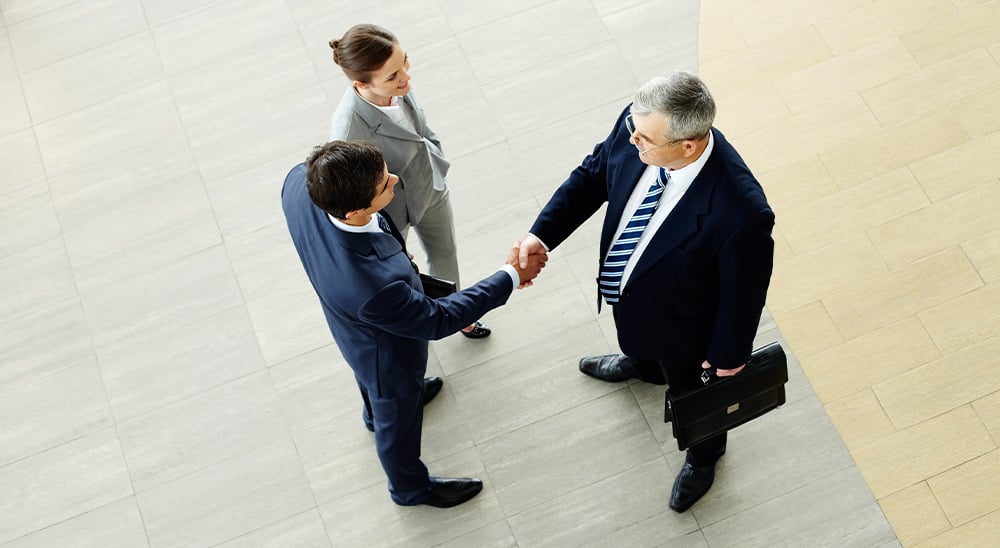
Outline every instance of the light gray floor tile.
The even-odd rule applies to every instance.
[[[20,77],[0,81],[0,135],[5,135],[29,127],[31,120],[23,92]]]
[[[487,99],[498,114],[498,118],[507,137],[513,137],[530,130],[539,128],[590,109],[595,105],[605,104],[613,98],[631,96],[638,87],[638,83],[617,46],[611,42],[603,42],[565,57],[549,59],[531,69],[491,81],[491,85],[483,89]],[[551,93],[539,94],[537,90],[551,87],[553,82],[559,82],[558,89]],[[591,147],[581,152],[590,152]]]
[[[33,185],[5,194],[0,205],[0,234],[4,235],[0,242],[0,259],[14,254],[59,238],[61,231],[48,189],[45,185]]]
[[[478,445],[478,449],[506,514],[513,515],[626,471],[638,463],[649,462],[659,457],[659,449],[630,392],[619,390],[598,399]]]
[[[74,0],[20,0],[15,2],[9,1],[2,2],[3,19],[8,25],[28,19],[65,6],[74,2]]]
[[[264,369],[264,364],[245,306],[238,305],[218,314],[160,332],[133,337],[129,345],[119,350],[100,353],[100,367],[115,418],[120,422]]]
[[[59,523],[0,546],[4,548],[135,548],[148,547],[145,528],[134,497],[130,496]]]
[[[201,173],[206,181],[228,177],[261,163],[298,152],[303,160],[310,149],[315,145],[326,141],[329,133],[329,119],[319,113],[327,112],[328,105],[325,93],[319,84],[273,99],[242,112],[222,113],[207,123],[187,128],[188,136]],[[275,184],[275,197],[279,194],[282,177]]]
[[[509,517],[510,524],[521,547],[546,546],[602,547],[609,546],[653,546],[659,541],[682,537],[698,528],[698,524],[690,514],[676,514],[667,507],[670,485],[662,479],[670,475],[665,462],[660,458],[548,502],[538,507]]]
[[[432,403],[425,406],[423,423],[421,456],[427,463],[451,456],[474,447],[474,441],[477,433],[462,405],[456,401],[451,377],[444,377],[445,386]],[[440,375],[435,371],[428,371],[427,376]]]
[[[221,245],[178,259],[162,267],[83,294],[81,299],[98,353],[109,352],[131,344],[134,337],[168,329],[214,315],[242,302],[229,260]]]
[[[0,317],[7,319],[21,318],[77,295],[77,290],[72,271],[66,255],[65,244],[61,238],[56,238],[47,242],[35,245],[5,258],[0,265],[0,279],[3,279],[10,290],[0,294]]]
[[[709,546],[703,535],[701,529],[684,536],[665,543],[656,545],[659,548],[709,548]]]
[[[156,27],[173,20],[223,3],[226,0],[141,0],[146,17],[151,27]]]
[[[274,365],[302,355],[329,344],[331,336],[323,315],[321,305],[311,286],[302,286],[280,291],[266,297],[246,303],[265,360],[268,365]]]
[[[578,55],[580,51],[600,43],[609,42],[610,37],[605,26],[590,2],[576,2],[572,0],[554,0],[514,14],[502,20],[480,26],[468,31],[455,33],[459,42],[480,82],[489,83],[536,66],[546,61],[558,59],[565,64],[564,58]],[[566,82],[566,78],[560,78],[560,87]],[[542,50],[546,55],[537,55]]]
[[[94,361],[89,361],[40,378],[32,382],[16,385],[5,385],[0,394],[0,436],[4,441],[0,451],[0,466],[27,457],[86,435],[111,425],[112,418],[97,365]]]
[[[166,82],[161,81],[118,96],[102,103],[35,125],[36,134],[47,173],[51,176],[68,172],[126,151],[133,150],[168,137],[180,134],[183,130]]]
[[[432,101],[423,104],[429,125],[440,138],[445,155],[455,164],[464,163],[464,156],[493,146],[503,142],[505,138],[497,119],[485,97],[479,89],[457,95],[420,95],[421,101],[425,96]],[[471,165],[473,170],[482,167]],[[455,108],[457,103],[461,108]]]
[[[311,287],[290,237],[286,223],[281,221],[251,233],[230,239],[226,244],[242,294],[247,301],[252,301],[285,289]]]
[[[189,13],[153,28],[153,33],[166,73],[172,75],[246,52],[246,50],[263,45],[295,33],[296,29],[290,13],[284,2],[280,0],[264,0],[241,6],[239,10],[225,3],[192,13]],[[238,63],[245,62],[245,58],[235,57],[232,62]]]
[[[815,547],[863,547],[878,546],[893,539],[892,530],[856,468],[852,467],[808,484],[792,492],[704,528],[704,534],[712,547],[737,547],[808,546]]]
[[[477,443],[511,432],[620,389],[624,385],[594,382],[579,373],[575,361],[569,357],[601,335],[595,324],[588,323],[508,353],[448,377],[448,382],[460,409],[465,415]]]
[[[132,488],[114,429],[105,429],[10,464],[0,467],[0,492],[4,493],[4,512],[0,513],[0,543],[15,539],[131,495]]]
[[[52,193],[80,291],[85,293],[120,280],[134,277],[162,265],[221,243],[221,239],[202,181],[186,143],[181,139],[166,139],[50,180]]]
[[[353,407],[355,412],[345,414],[307,429],[295,432],[294,437],[304,469],[317,502],[321,504],[342,499],[375,485],[384,496],[378,503],[379,507],[390,503],[386,489],[386,478],[377,456],[374,443],[374,435],[365,428],[361,416],[361,399],[359,394]]]
[[[99,103],[121,94],[162,80],[164,75],[151,34],[146,30],[94,49],[85,51],[26,73],[22,75],[25,97],[33,122],[39,123],[79,109]]]
[[[0,386],[7,387],[23,384],[41,378],[82,362],[93,360],[95,356],[88,328],[80,302],[76,297],[52,305],[33,314],[18,318],[8,318],[0,327]]]
[[[523,12],[550,2],[552,0],[516,0],[503,2],[475,4],[458,0],[441,0],[440,5],[447,16],[453,32],[459,33],[492,23],[501,24],[501,20],[509,18]],[[507,20],[504,24],[516,26],[513,21]]]
[[[331,546],[321,517],[317,509],[311,509],[300,514],[295,515],[219,545],[218,548],[319,548]]]
[[[0,181],[0,196],[24,188],[44,184],[45,176],[33,130],[25,129],[0,137],[0,164],[4,169],[4,176]]]
[[[449,189],[456,227],[481,217],[484,213],[482,204],[490,204],[490,211],[495,211],[523,202],[529,198],[511,189],[521,175],[520,162],[512,153],[506,142],[499,142],[494,145],[464,156],[459,160],[454,161],[448,175]],[[518,234],[527,229],[514,226],[510,228],[513,234]]]
[[[328,344],[316,350],[271,367],[269,371],[287,422],[292,431],[303,431],[352,412],[357,412],[359,423],[362,401],[353,372],[343,359],[338,348],[331,339]]]
[[[25,73],[50,63],[117,40],[144,30],[146,26],[144,14],[139,0],[93,0],[85,2],[69,3],[58,9],[53,9],[13,24],[8,20],[8,31],[15,59],[21,72]],[[29,10],[40,12],[44,9],[57,6],[50,5]],[[44,41],[38,38],[44,36]]]
[[[135,487],[139,493],[252,451],[260,447],[290,438],[269,378],[264,371],[235,381],[184,400],[118,424],[118,429],[123,449]]]
[[[296,165],[304,161],[311,147],[284,154],[273,160],[218,178],[205,180],[206,189],[221,232],[226,240],[250,233],[278,222],[285,223],[281,207],[280,195],[283,182],[288,172]]]
[[[242,452],[232,459],[137,495],[151,545],[157,547],[212,545],[235,538],[303,512],[315,505],[293,445],[289,440],[282,440],[250,451]]]
[[[502,520],[481,529],[477,530],[445,543],[438,545],[439,548],[464,548],[474,546],[480,548],[518,548],[518,544],[507,520]]]
[[[428,44],[412,48],[404,44],[411,67],[409,72],[412,77],[411,85],[422,105],[426,106],[449,97],[451,101],[451,109],[440,109],[453,115],[456,110],[470,115],[478,108],[474,105],[464,105],[470,96],[482,96],[478,81],[458,41],[451,35]],[[441,136],[435,116],[429,118],[432,122],[431,127]],[[454,157],[455,151],[446,149],[447,154]],[[461,108],[455,109],[456,104],[462,104]],[[471,119],[469,125],[475,124]]]
[[[432,475],[451,477],[481,477],[484,481],[484,490],[470,501],[452,509],[443,510],[426,506],[402,507],[391,503],[384,481],[346,497],[324,504],[320,507],[332,544],[339,547],[370,546],[412,546],[415,542],[420,545],[433,546],[450,541],[494,523],[504,517],[489,480],[484,474],[483,466],[475,450],[469,450],[443,460],[427,463]],[[366,509],[359,513],[358,508]]]
[[[5,25],[0,25],[0,81],[11,79],[16,77],[18,73],[11,50],[7,31]]]

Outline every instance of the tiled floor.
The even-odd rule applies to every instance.
[[[997,148],[1000,125],[1000,3],[971,0],[788,2],[768,0],[522,0],[481,4],[458,0],[368,1],[0,0],[0,318],[0,548],[52,546],[801,546],[986,545],[999,531],[1000,378],[997,373],[1000,236]],[[641,82],[668,68],[699,69],[722,107],[718,125],[735,141],[759,175],[778,214],[778,259],[768,309],[758,341],[782,340],[793,354],[787,406],[734,432],[714,490],[687,514],[667,510],[667,492],[681,459],[662,420],[662,388],[639,383],[609,385],[576,372],[578,356],[615,350],[610,314],[597,314],[592,283],[598,224],[590,222],[557,251],[539,282],[487,317],[495,334],[484,342],[453,338],[433,343],[429,371],[446,377],[445,390],[426,412],[423,453],[435,474],[478,474],[487,482],[484,494],[457,509],[401,508],[390,503],[349,370],[335,348],[288,239],[277,198],[285,171],[326,136],[330,114],[348,84],[330,58],[326,41],[359,21],[381,23],[398,33],[414,64],[414,86],[454,165],[450,177],[465,278],[491,273],[565,175],[598,140]]]

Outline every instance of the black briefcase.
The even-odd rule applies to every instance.
[[[447,296],[457,291],[457,285],[455,282],[421,273],[419,275],[425,295],[434,299]]]
[[[693,445],[752,420],[785,403],[785,385],[788,379],[786,355],[779,343],[775,342],[754,351],[744,370],[732,377],[717,377],[707,369],[702,376],[703,386],[684,394],[673,394],[667,389],[664,420],[671,423],[674,436],[681,451]]]

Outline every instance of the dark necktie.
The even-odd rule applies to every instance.
[[[622,276],[626,266],[638,243],[643,232],[657,208],[659,199],[670,179],[669,175],[664,169],[660,168],[658,177],[650,186],[644,198],[635,211],[620,235],[610,248],[599,275],[599,290],[608,304],[616,304],[619,300]]]
[[[385,218],[380,212],[375,214],[377,220],[378,226],[385,232],[391,235],[392,232],[387,220]]]

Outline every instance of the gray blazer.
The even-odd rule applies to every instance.
[[[398,125],[376,107],[365,101],[352,87],[347,89],[332,118],[330,140],[361,140],[373,143],[382,151],[389,171],[399,176],[404,200],[394,199],[385,209],[398,226],[418,224],[432,200],[433,191],[444,191],[446,187],[446,177],[450,164],[444,157],[438,137],[427,126],[424,112],[411,92],[401,98],[404,108],[408,109],[417,131],[414,133]]]

